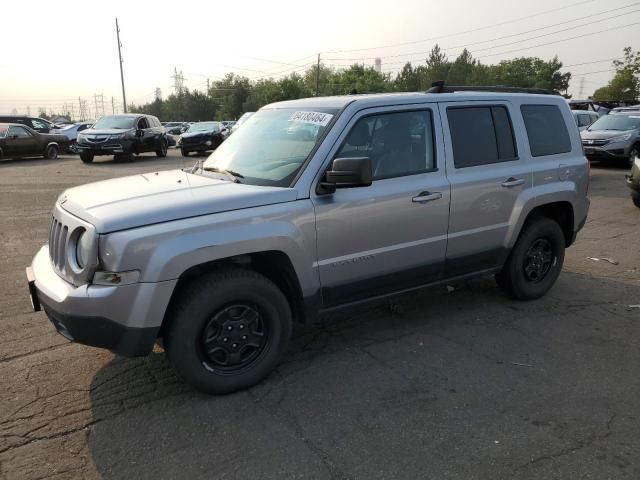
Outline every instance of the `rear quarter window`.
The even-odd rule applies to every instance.
[[[554,105],[521,105],[521,111],[526,129],[531,152],[532,156],[535,157],[567,153],[571,151],[571,143],[568,131],[562,113],[558,107]]]

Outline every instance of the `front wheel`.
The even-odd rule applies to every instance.
[[[265,378],[279,363],[289,344],[292,326],[291,310],[285,297],[278,287],[265,277],[253,271],[234,268],[206,274],[193,281],[172,306],[168,318],[169,324],[164,339],[167,356],[182,379],[200,391],[213,394],[224,394],[251,387]]]
[[[88,164],[93,162],[94,156],[92,153],[88,152],[81,152],[80,155],[80,159],[81,159],[83,163]]]
[[[538,298],[547,293],[557,280],[562,268],[565,252],[565,239],[564,234],[558,223],[548,218],[540,217],[528,222],[523,229],[508,259],[503,268],[496,276],[497,284],[511,296],[520,300],[530,300]]]
[[[44,156],[47,159],[53,160],[57,159],[59,151],[57,146],[55,145],[49,145],[46,150]]]
[[[632,195],[632,201],[633,203],[636,207],[640,208],[640,193],[635,193],[633,194]]]
[[[166,157],[168,148],[166,140],[162,139],[158,148],[156,151],[156,155],[161,158]]]
[[[181,152],[182,156],[186,157],[188,156],[190,152],[183,147],[181,147]]]

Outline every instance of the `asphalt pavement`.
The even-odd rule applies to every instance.
[[[298,327],[285,362],[265,382],[245,392],[216,397],[196,393],[179,381],[160,348],[147,358],[126,359],[98,349],[70,343],[56,333],[43,314],[30,312],[24,269],[46,239],[51,207],[59,194],[67,187],[119,176],[192,165],[197,158],[182,159],[173,149],[167,159],[145,156],[124,164],[101,159],[87,166],[75,157],[0,162],[0,361],[0,479],[364,479],[640,479],[640,333],[640,211],[631,204],[620,168],[592,167],[591,212],[575,246],[567,252],[565,268],[557,284],[544,299],[525,303],[506,299],[489,277],[344,311],[327,319],[324,328]]]

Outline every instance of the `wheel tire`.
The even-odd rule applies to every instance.
[[[163,158],[167,156],[167,154],[168,146],[166,140],[162,139],[159,147],[156,151],[157,158],[158,157]]]
[[[46,148],[44,156],[46,159],[53,160],[57,159],[59,151],[58,147],[54,145],[50,145]]]
[[[634,145],[629,153],[629,157],[627,159],[627,167],[630,168],[633,166],[634,159],[639,155],[640,151],[640,149],[638,145]]]
[[[69,145],[68,150],[69,153],[74,154],[78,154],[78,150],[77,143],[76,141],[72,141]]]
[[[556,281],[562,269],[565,252],[565,239],[563,231],[557,222],[545,217],[538,217],[527,222],[522,231],[501,272],[495,276],[499,287],[514,298],[521,300],[531,300],[539,298],[546,294]],[[540,258],[530,258],[533,253],[539,245],[543,245],[548,249],[539,255],[549,255],[548,269],[543,266],[537,274],[537,280],[524,270],[529,266],[535,271],[534,265],[545,264]]]
[[[83,163],[88,164],[92,163],[94,159],[94,155],[92,153],[88,152],[81,152],[80,155],[80,159],[81,159]]]
[[[172,305],[168,318],[169,322],[164,338],[167,356],[181,378],[196,389],[211,394],[225,394],[250,387],[261,381],[278,365],[289,344],[292,327],[292,314],[287,300],[278,287],[265,277],[255,272],[236,268],[230,268],[201,276],[192,282]],[[262,346],[242,345],[244,337],[240,337],[242,317],[248,310],[256,319],[247,323],[258,322],[262,329]],[[240,352],[250,352],[253,357],[243,360],[239,366],[224,366],[219,363],[220,357],[214,359],[214,353],[221,354],[227,363],[232,360],[229,351],[233,346],[239,344]],[[221,318],[225,318],[226,312],[236,312],[228,314],[229,321],[221,326]],[[256,335],[255,327],[245,330],[251,337]],[[205,332],[208,336],[207,341],[210,354],[205,351]],[[229,322],[237,322],[238,330],[230,328]],[[226,340],[219,336],[231,329]],[[211,327],[217,332],[213,336]]]
[[[635,206],[639,208],[640,208],[640,194],[632,194],[632,201]]]
[[[186,157],[189,156],[189,151],[185,149],[182,147],[180,147],[182,156]]]

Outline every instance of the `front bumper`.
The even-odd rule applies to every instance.
[[[215,148],[210,140],[208,145],[206,144],[207,140],[200,141],[194,142],[185,142],[183,138],[181,143],[181,147],[188,150],[193,151],[201,151],[212,150]]]
[[[43,309],[59,333],[69,340],[86,345],[107,349],[124,356],[138,356],[150,353],[158,336],[167,306],[177,280],[153,283],[140,283],[128,285],[112,286],[85,285],[76,287],[59,277],[52,267],[48,252],[48,247],[44,246],[36,255],[27,271],[28,284],[33,306],[35,311]]]
[[[633,144],[626,142],[613,142],[615,143],[610,143],[603,146],[593,146],[583,143],[584,154],[591,160],[624,159],[628,158]]]
[[[134,153],[133,142],[129,140],[109,140],[109,141],[98,143],[77,143],[76,146],[79,153],[85,152],[89,152],[96,156],[104,155],[125,154]]]

